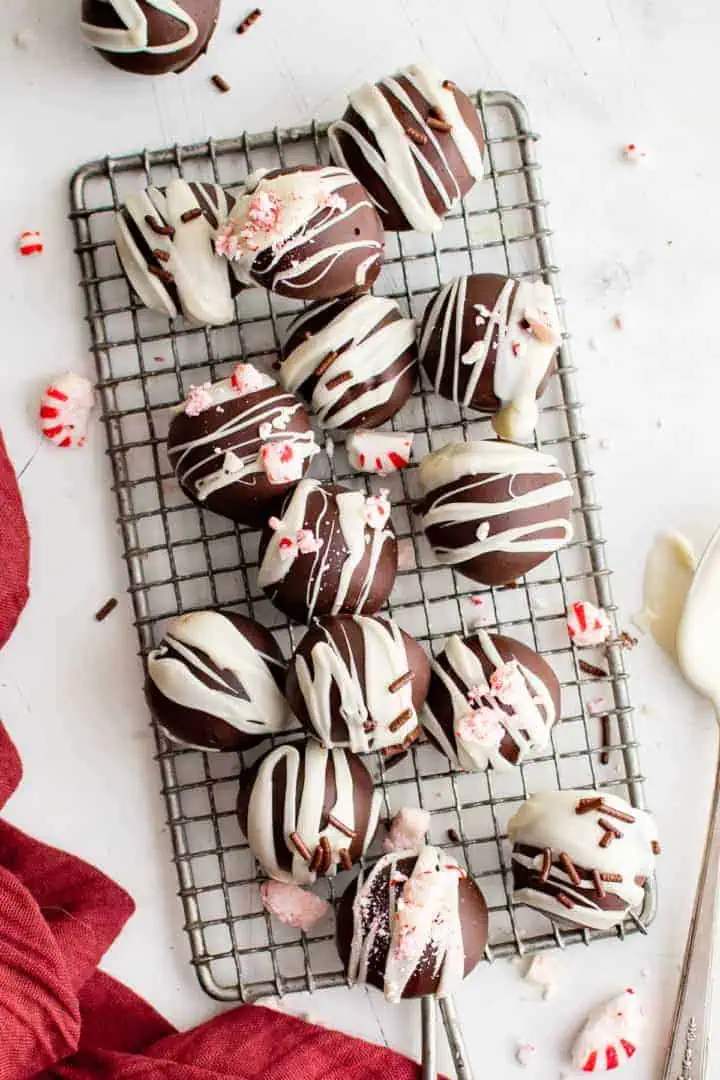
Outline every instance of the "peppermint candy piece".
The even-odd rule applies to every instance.
[[[42,254],[44,250],[44,246],[41,233],[38,231],[26,231],[21,233],[18,239],[18,250],[21,256],[25,257],[35,255]]]
[[[357,471],[370,474],[387,475],[406,467],[410,460],[414,435],[410,433],[394,432],[383,432],[372,430],[358,430],[347,436],[346,447],[350,466]]]
[[[234,368],[230,380],[232,388],[240,395],[245,395],[275,386],[274,380],[249,363],[240,363]]]
[[[381,489],[379,495],[367,496],[365,504],[365,522],[370,528],[379,530],[384,528],[390,518],[391,506],[388,497],[388,489]]]
[[[200,386],[191,386],[186,399],[184,407],[185,413],[191,417],[196,417],[213,406],[214,399],[209,382]]]
[[[261,900],[266,911],[286,925],[309,932],[330,909],[327,901],[309,891],[294,884],[275,881],[265,881],[260,888]]]
[[[586,1073],[611,1071],[626,1063],[635,1054],[643,1033],[646,1021],[646,1014],[633,989],[629,988],[590,1014],[574,1045],[572,1052],[572,1063],[574,1067]]]
[[[580,601],[572,604],[567,613],[567,621],[568,631],[572,644],[581,647],[588,647],[601,645],[609,638],[612,629],[609,616],[605,610],[594,605],[588,601]]]
[[[42,434],[58,446],[65,448],[82,447],[87,443],[87,432],[91,415],[94,405],[94,386],[88,379],[71,372],[66,372],[55,380],[46,390],[42,398],[39,413]]]
[[[283,484],[302,479],[304,456],[292,440],[272,440],[263,445],[260,452],[260,462],[271,484]]]

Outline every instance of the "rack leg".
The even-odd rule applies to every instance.
[[[445,997],[440,1002],[440,1008],[446,1033],[456,1072],[457,1080],[473,1080],[473,1075],[469,1061],[467,1050],[453,1000],[451,997]]]
[[[422,1056],[422,1080],[437,1080],[437,999],[433,996],[426,996],[421,999]]]

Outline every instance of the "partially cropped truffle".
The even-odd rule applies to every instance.
[[[285,359],[279,373],[280,382],[289,390],[296,391],[308,402],[325,429],[373,428],[385,422],[397,413],[412,392],[416,376],[417,356],[414,319],[403,317],[396,302],[386,298],[365,294],[317,304],[300,314],[290,326],[284,349]]]
[[[180,616],[170,624],[159,647],[149,654],[146,693],[151,710],[158,724],[172,740],[203,750],[244,750],[291,726],[292,716],[283,692],[286,662],[273,636],[255,621],[230,612],[202,611]]]
[[[389,1002],[433,994],[442,997],[452,994],[483,957],[488,931],[488,911],[482,892],[457,862],[438,848],[427,846],[414,853],[400,852],[386,855],[373,868],[364,880],[353,883],[343,897],[338,911],[337,928],[338,948],[350,983],[368,983],[383,991]]]
[[[397,543],[390,519],[390,505],[385,492],[370,497],[361,491],[308,479],[301,482],[283,506],[280,516],[271,518],[261,538],[258,583],[275,605],[289,617],[300,622],[310,622],[313,618],[342,612],[373,613],[385,603],[393,587],[397,568]]]
[[[540,414],[536,402],[548,383],[555,354],[561,342],[561,329],[551,286],[540,281],[518,280],[493,274],[476,274],[458,278],[441,288],[426,309],[420,336],[420,358],[436,393],[457,403],[494,414],[493,425],[502,438],[519,441],[530,439]]]
[[[216,251],[228,259],[239,282],[245,285],[260,285],[283,296],[304,300],[326,299],[369,288],[379,275],[384,248],[382,223],[366,192],[347,170],[333,166],[319,167],[302,166],[252,174],[244,190],[236,192],[237,200],[229,218],[216,237]]]
[[[258,527],[281,505],[283,499],[308,470],[312,457],[319,451],[305,408],[295,396],[281,389],[272,378],[249,364],[238,364],[230,378],[193,388],[182,408],[173,418],[168,435],[168,455],[181,487],[191,500],[237,522]]]
[[[543,562],[572,538],[572,527],[569,519],[572,496],[571,484],[553,458],[529,448],[503,442],[479,441],[450,445],[425,457],[420,464],[419,477],[422,496],[418,508],[424,531],[439,563],[456,568],[472,579],[488,585],[499,586],[513,581]]]
[[[456,768],[475,771],[491,767],[504,771],[524,762],[531,755],[548,747],[552,725],[560,718],[560,684],[549,664],[529,647],[514,639],[481,631],[465,639],[453,634],[432,663],[432,677],[422,719],[428,737]]]
[[[114,66],[133,73],[149,75],[159,75],[186,70],[207,48],[217,23],[221,0],[83,0],[81,30],[86,41]]]
[[[433,68],[423,65],[411,65],[395,76],[383,79],[376,84],[366,84],[349,94],[349,106],[342,119],[331,126],[329,132],[331,154],[334,161],[350,169],[369,192],[388,231],[413,229],[426,234],[440,230],[443,216],[451,209],[459,197],[464,196],[483,175],[484,136],[478,112],[468,96]]]
[[[234,318],[233,296],[239,287],[226,264],[214,252],[214,234],[234,204],[234,199],[218,185],[176,179],[165,188],[152,187],[130,194],[115,216],[114,237],[121,265],[134,291],[146,307],[172,319],[181,313],[190,324],[201,326],[225,325]]]
[[[543,792],[528,799],[510,821],[508,827],[512,847],[512,865],[515,903],[528,905],[558,919],[588,928],[607,929],[622,923],[630,911],[638,911],[644,902],[644,889],[660,850],[654,821],[648,814],[632,807],[624,800],[606,792],[579,790]]]
[[[427,656],[419,644],[389,619],[363,616],[339,616],[318,620],[304,637],[293,658],[288,673],[286,691],[292,709],[303,726],[326,746],[341,746],[363,753],[381,749],[390,756],[408,747],[420,735],[418,714],[427,693],[430,671]]]
[[[287,744],[274,749],[257,764],[241,774],[237,809],[241,829],[247,838],[250,849],[263,871],[277,881],[311,884],[320,876],[331,876],[352,866],[367,850],[377,829],[381,800],[365,767],[359,758],[341,749],[326,750],[313,740],[302,743]]]

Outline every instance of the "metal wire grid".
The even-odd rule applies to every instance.
[[[124,547],[142,657],[159,642],[166,620],[184,611],[219,605],[249,614],[272,628],[288,655],[304,631],[286,622],[260,592],[255,579],[258,535],[189,504],[174,481],[163,447],[172,407],[184,397],[190,384],[225,376],[239,357],[266,365],[276,357],[286,324],[299,305],[254,289],[238,298],[237,321],[230,328],[194,329],[142,309],[124,280],[111,239],[112,216],[128,191],[178,175],[236,186],[255,168],[327,161],[324,124],[107,159],[81,167],[71,182],[71,212]],[[486,590],[435,564],[411,513],[416,490],[413,467],[382,482],[389,487],[401,546],[401,570],[387,612],[431,650],[438,651],[448,633],[469,627],[478,607],[469,600],[480,592],[482,624],[519,638],[549,658],[562,683],[563,720],[554,730],[551,750],[509,774],[460,774],[430,746],[415,746],[406,760],[384,773],[378,759],[373,767],[389,813],[408,803],[433,810],[431,839],[463,860],[484,890],[492,914],[488,959],[599,939],[616,933],[562,929],[534,911],[513,908],[509,900],[507,820],[531,791],[556,787],[609,787],[626,794],[636,807],[645,803],[621,646],[612,643],[601,663],[610,674],[604,679],[583,672],[566,636],[565,613],[573,599],[590,598],[615,611],[567,337],[543,409],[535,445],[555,454],[573,481],[575,540],[516,587]],[[261,909],[258,872],[234,816],[240,756],[178,750],[156,731],[159,764],[192,959],[203,988],[215,998],[232,1001],[343,984],[344,978],[334,944],[333,915],[306,935],[271,921]],[[560,291],[532,133],[523,104],[505,92],[478,93],[477,103],[488,136],[487,177],[449,218],[438,238],[389,234],[386,264],[375,291],[394,296],[405,310],[417,316],[439,283],[469,270],[540,276]],[[392,424],[396,429],[415,433],[415,458],[446,443],[491,434],[487,419],[452,405],[420,387]],[[353,475],[340,443],[314,474],[370,489],[379,485]],[[611,696],[605,704],[614,721],[611,762],[604,766],[601,729],[587,705],[598,694]],[[655,913],[655,883],[649,882],[643,913],[618,931],[645,930]],[[343,874],[319,886],[333,903],[352,875]]]

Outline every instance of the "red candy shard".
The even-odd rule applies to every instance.
[[[393,451],[391,451],[388,456],[391,463],[398,469],[403,468],[408,462],[397,453]]]
[[[620,1039],[620,1042],[628,1058],[631,1058],[635,1053],[637,1049],[635,1045],[624,1039]]]
[[[46,395],[48,396],[64,402],[68,400],[68,396],[63,392],[55,387],[51,387],[53,386],[47,388]]]
[[[608,1046],[606,1049],[606,1056],[607,1070],[612,1070],[618,1067],[619,1063],[619,1059],[617,1051],[614,1046]]]
[[[597,1051],[593,1051],[588,1058],[583,1066],[582,1071],[589,1072],[595,1071],[597,1060]]]
[[[57,418],[58,414],[58,409],[54,407],[50,406],[43,406],[40,411],[40,415],[42,419],[50,419]]]

